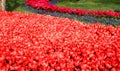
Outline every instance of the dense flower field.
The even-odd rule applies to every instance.
[[[120,12],[107,11],[97,10],[99,11],[91,10],[85,10],[77,9],[73,9],[66,7],[62,7],[62,8],[57,6],[53,4],[51,4],[50,5],[49,0],[26,0],[26,4],[34,8],[39,9],[43,9],[47,11],[51,11],[54,12],[54,11],[63,13],[76,14],[80,16],[85,15],[99,16],[106,17],[113,17],[120,18]]]
[[[26,0],[26,6],[25,4],[23,8],[26,10],[30,11],[34,13],[43,14],[47,14],[52,16],[63,17],[77,20],[82,21],[88,23],[98,23],[98,22],[102,24],[115,26],[120,25],[120,16],[119,18],[120,12],[116,9],[115,11],[117,12],[109,11],[102,11],[98,10],[100,11],[88,10],[73,9],[67,8],[61,8],[55,5],[54,4],[59,1],[61,0],[49,0],[51,1],[47,0]],[[52,10],[50,9],[54,9],[54,11]]]
[[[0,63],[0,71],[119,71],[120,69],[120,26],[116,27],[100,25],[101,24],[94,24],[90,25],[78,22],[79,21],[71,20],[66,18],[62,18],[54,17],[47,15],[29,14],[25,14],[14,12],[10,12],[0,11]]]
[[[53,16],[62,17],[66,18],[73,19],[80,21],[85,21],[83,22],[92,23],[90,24],[94,23],[98,23],[98,22],[102,24],[109,25],[116,26],[120,25],[120,19],[118,18],[114,18],[110,17],[112,18],[107,17],[109,18],[103,17],[95,17],[87,15],[81,16],[77,16],[79,15],[65,13],[55,12],[51,12],[43,10],[40,9],[40,10],[35,9],[30,7],[31,6],[26,5],[25,4],[23,8],[26,10],[30,11],[34,13],[43,14],[45,14]]]

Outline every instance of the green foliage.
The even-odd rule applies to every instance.
[[[17,11],[25,13],[30,13],[30,12],[23,9],[23,5],[25,4],[25,0],[6,0],[6,10],[9,11]]]

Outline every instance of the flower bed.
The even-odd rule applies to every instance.
[[[0,63],[0,71],[8,71],[12,70],[17,71],[27,71],[25,70],[32,71],[93,71],[106,71],[110,70],[112,71],[116,71],[120,70],[120,26],[116,27],[100,25],[101,24],[94,24],[90,25],[78,22],[79,21],[72,20],[65,18],[61,18],[49,16],[48,15],[24,14],[14,12],[12,13],[10,12],[0,11]]]
[[[97,16],[108,17],[113,17],[120,18],[120,12],[106,11],[102,11],[100,10],[96,11],[92,10],[88,10],[74,9],[69,8],[65,7],[63,7],[61,8],[53,4],[49,4],[49,0],[26,0],[26,4],[36,9],[43,9],[47,11],[51,11],[54,12],[54,11],[63,13],[76,14],[80,16],[83,15],[90,15],[95,16],[99,17]]]
[[[85,22],[93,24],[91,23],[98,23],[98,22],[102,24],[109,25],[116,26],[120,25],[120,19],[116,18],[111,18],[101,17],[103,18],[99,17],[98,18],[96,17],[91,16],[83,15],[85,16],[80,16],[73,14],[64,13],[56,12],[50,12],[43,10],[38,10],[30,7],[26,5],[23,7],[24,9],[30,11],[34,13],[43,14],[51,15],[52,16],[62,17],[71,19],[75,19],[76,20]]]

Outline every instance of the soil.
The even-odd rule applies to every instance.
[[[0,1],[0,11],[2,9],[1,0]]]

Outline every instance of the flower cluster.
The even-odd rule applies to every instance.
[[[94,24],[90,25],[78,22],[79,21],[72,20],[65,18],[61,18],[49,16],[48,15],[24,14],[14,12],[12,13],[10,12],[0,11],[0,63],[0,71],[119,71],[120,69],[120,26],[116,27],[100,25],[101,24]]]
[[[66,7],[62,7],[62,8],[57,6],[53,4],[51,4],[50,5],[49,0],[26,0],[26,4],[36,9],[43,9],[47,11],[52,11],[53,12],[54,11],[63,13],[76,14],[80,16],[83,15],[88,15],[97,16],[110,17],[115,17],[120,18],[120,12],[114,12],[110,10],[111,11],[107,11],[97,10],[99,11],[91,10],[85,10],[77,9],[73,9]]]

